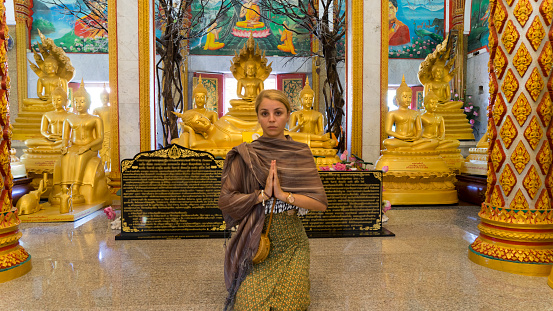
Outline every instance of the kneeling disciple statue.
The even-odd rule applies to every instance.
[[[73,205],[84,204],[102,203],[108,200],[108,191],[103,162],[97,154],[102,146],[104,135],[102,119],[88,113],[91,101],[90,96],[84,88],[83,82],[74,95],[74,105],[76,113],[69,116],[64,122],[61,149],[61,157],[54,170],[54,187],[49,199],[52,205],[60,204],[60,213],[66,213],[70,211],[70,200]]]

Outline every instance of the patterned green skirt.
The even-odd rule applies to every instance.
[[[270,253],[265,261],[254,266],[252,271],[242,283],[237,293],[234,307],[235,311],[247,310],[264,311],[273,310],[307,310],[310,303],[309,289],[310,290],[309,272],[310,256],[308,239],[300,219],[295,215],[289,215],[285,212],[273,215],[272,225],[269,234],[271,245]],[[266,227],[269,217],[266,217],[265,225]]]

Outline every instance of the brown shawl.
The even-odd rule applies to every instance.
[[[276,160],[278,176],[280,181],[281,187],[284,191],[307,196],[327,205],[327,198],[315,164],[313,156],[309,148],[306,144],[294,141],[288,136],[283,140],[263,136],[249,144],[244,143],[232,149],[226,156],[221,181],[222,186],[218,204],[221,210],[228,229],[239,225],[226,246],[225,259],[225,281],[229,296],[226,303],[232,305],[234,297],[240,285],[252,266],[251,260],[257,251],[265,217],[263,204],[255,204],[261,189],[264,189],[270,166],[271,160]]]

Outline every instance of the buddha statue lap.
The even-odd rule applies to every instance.
[[[237,80],[237,96],[241,99],[234,99],[229,101],[232,106],[227,114],[246,121],[256,121],[257,117],[255,112],[254,101],[257,96],[264,88],[263,82],[269,75],[272,70],[271,64],[267,65],[267,60],[263,53],[262,55],[258,45],[256,47],[253,37],[250,37],[240,52],[240,54],[235,56],[231,62],[231,71]]]
[[[306,83],[300,94],[300,100],[302,105],[302,109],[294,112],[290,115],[289,128],[289,132],[296,132],[322,135],[324,132],[324,118],[323,114],[313,109],[314,92],[309,85],[309,80],[306,78]]]
[[[236,23],[236,26],[243,28],[249,28],[253,29],[262,28],[266,25],[260,21],[260,11],[261,13],[260,7],[256,4],[254,0],[247,0],[247,2],[242,5],[240,12],[240,17],[245,19]]]
[[[102,106],[95,109],[92,114],[98,116],[102,120],[104,132],[104,136],[103,140],[102,147],[99,152],[101,158],[106,172],[111,172],[111,145],[111,121],[109,99],[109,93],[104,84],[104,89],[100,95],[100,99],[102,103]]]
[[[450,169],[457,172],[459,171],[464,160],[464,159],[459,148],[460,142],[456,140],[445,139],[445,125],[444,118],[436,113],[436,109],[438,104],[439,98],[431,91],[424,97],[424,105],[426,112],[421,115],[421,119],[423,130],[422,137],[424,138],[437,140],[439,144],[436,148]]]
[[[424,93],[425,97],[431,90],[438,98],[438,103],[435,113],[444,117],[447,139],[474,140],[474,135],[472,129],[463,109],[463,101],[450,101],[451,93],[450,83],[457,69],[453,68],[454,60],[450,58],[452,45],[448,45],[448,36],[444,41],[436,47],[435,51],[427,56],[420,66],[418,74],[419,81],[424,85]]]
[[[59,206],[61,214],[70,212],[71,205],[90,204],[106,204],[110,202],[103,164],[97,152],[102,148],[104,135],[102,119],[87,113],[91,103],[90,96],[84,88],[84,83],[81,82],[80,89],[74,93],[74,106],[77,113],[71,115],[64,121],[62,138],[61,157],[55,164],[53,180],[53,188],[48,200],[51,206]]]
[[[376,170],[388,165],[388,171],[384,176],[384,186],[386,190],[383,194],[383,198],[390,201],[392,205],[443,204],[452,204],[458,201],[454,184],[455,178],[444,160],[440,155],[440,141],[435,137],[424,137],[422,116],[417,112],[409,108],[412,97],[412,91],[403,80],[396,93],[396,100],[399,106],[397,110],[388,112],[385,118],[385,132],[391,137],[384,140],[383,144],[386,149],[381,151],[381,155],[376,164]]]

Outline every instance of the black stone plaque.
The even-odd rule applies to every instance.
[[[329,206],[325,212],[310,211],[303,219],[305,229],[309,237],[343,237],[366,236],[393,236],[394,234],[382,227],[382,213],[381,209],[382,197],[382,171],[321,171],[320,176],[326,192]]]
[[[217,204],[220,191],[223,160],[214,158],[212,154],[206,152],[188,149],[177,145],[172,145],[164,149],[139,153],[131,160],[123,160],[121,164],[122,180],[121,202],[122,208],[122,231],[115,239],[221,238],[228,236],[221,212]],[[325,212],[311,211],[302,218],[308,237],[394,236],[393,234],[381,226],[382,171],[326,172],[319,172],[328,198],[329,206]]]
[[[122,208],[122,232],[115,239],[188,238],[218,238],[223,237],[225,232],[223,218],[217,204],[221,185],[220,185],[223,160],[214,158],[210,153],[192,150],[175,145],[159,150],[139,153],[131,160],[123,160],[121,164],[122,182],[121,204]]]

